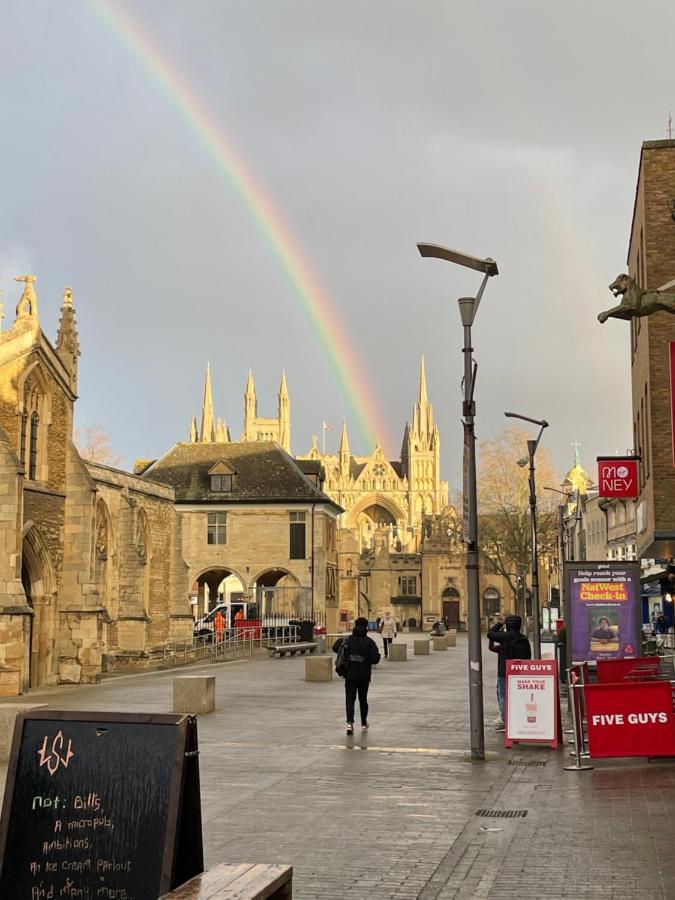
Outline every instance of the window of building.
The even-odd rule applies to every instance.
[[[37,473],[38,447],[38,435],[39,417],[37,412],[32,412],[30,420],[30,440],[29,463],[29,473],[28,478],[35,481]]]
[[[227,514],[223,512],[217,512],[213,513],[208,513],[207,522],[207,543],[210,545],[222,545],[226,544],[226,520]]]
[[[306,513],[302,512],[290,512],[290,559],[306,559]]]
[[[484,604],[484,616],[491,619],[500,614],[500,592],[495,588],[487,588],[484,592],[483,596]]]
[[[399,580],[400,590],[400,595],[415,596],[417,595],[417,576],[401,576]]]
[[[335,542],[336,530],[335,521],[329,518],[326,518],[326,550],[335,550]]]
[[[21,463],[25,466],[26,460],[26,451],[27,431],[28,415],[25,409],[22,414],[21,421],[20,444],[20,451],[19,455]]]
[[[211,475],[211,491],[217,493],[222,493],[231,492],[233,488],[233,479],[232,475]]]

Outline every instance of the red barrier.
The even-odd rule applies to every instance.
[[[262,620],[256,619],[242,619],[238,621],[235,621],[235,630],[238,635],[244,630],[247,634],[252,634],[254,640],[260,640],[262,631]]]
[[[675,756],[675,719],[673,715],[672,689],[670,682],[648,682],[586,685],[584,689],[590,757]]]
[[[660,661],[658,656],[636,658],[603,660],[597,660],[597,671],[598,683],[605,684],[615,684],[631,680],[637,681],[658,676],[660,669]]]

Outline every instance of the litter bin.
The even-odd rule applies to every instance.
[[[555,648],[556,659],[558,665],[559,679],[562,684],[567,684],[567,667],[566,642],[562,641],[556,641]]]
[[[299,620],[295,619],[289,621],[289,625],[297,626],[298,630],[298,640],[304,643],[313,641],[313,631],[315,622],[308,620]]]

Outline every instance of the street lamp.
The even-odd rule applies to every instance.
[[[531,528],[532,578],[532,605],[533,643],[534,659],[541,659],[540,637],[540,620],[539,597],[538,568],[537,523],[537,510],[535,468],[535,454],[544,430],[550,424],[545,420],[539,420],[512,412],[504,412],[506,417],[519,419],[539,426],[540,430],[536,440],[527,440],[528,458],[519,460],[517,465],[524,467],[529,463],[529,495]]]
[[[418,242],[417,247],[422,256],[440,259],[480,272],[484,277],[475,297],[466,297],[458,299],[460,315],[463,328],[464,380],[463,418],[464,434],[464,540],[467,546],[466,559],[468,606],[468,642],[471,757],[477,761],[485,758],[483,698],[482,657],[479,588],[479,561],[475,438],[475,415],[476,409],[474,397],[477,369],[473,356],[471,330],[488,278],[499,274],[497,264],[492,258],[480,259],[440,245]]]
[[[564,586],[565,541],[565,532],[564,513],[567,505],[573,496],[572,494],[553,487],[544,487],[544,490],[554,492],[563,496],[563,500],[559,507],[559,535],[558,539],[559,545],[559,586],[560,614],[562,619],[566,621]]]

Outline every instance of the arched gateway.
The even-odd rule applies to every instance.
[[[57,662],[55,650],[56,636],[56,581],[52,563],[43,537],[35,525],[28,523],[23,537],[21,578],[27,601],[33,611],[30,633],[29,670],[29,682],[31,688],[42,686],[54,680],[56,673]]]

